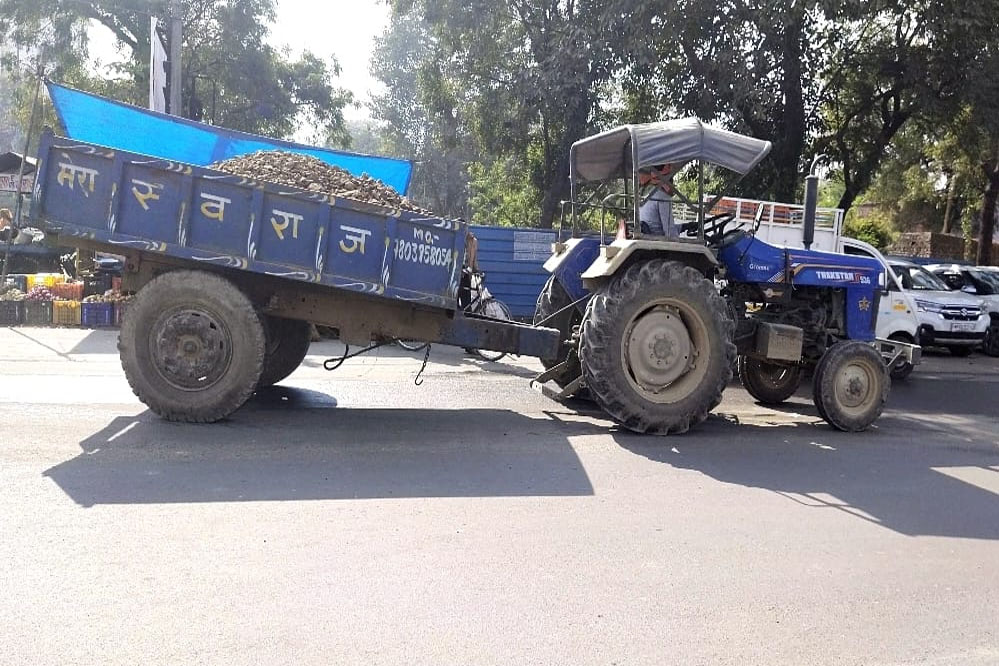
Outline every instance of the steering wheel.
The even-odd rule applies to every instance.
[[[726,227],[736,219],[734,213],[730,212],[723,212],[708,217],[704,219],[704,233],[705,239],[719,239],[726,234]]]

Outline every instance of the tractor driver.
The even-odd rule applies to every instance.
[[[673,223],[672,204],[672,198],[674,193],[672,165],[667,164],[640,170],[639,175],[639,186],[643,188],[651,184],[654,188],[640,206],[639,215],[642,234],[664,236],[669,239],[674,239],[678,237],[680,229]]]

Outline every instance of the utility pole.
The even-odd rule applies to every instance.
[[[170,70],[170,89],[169,114],[181,116],[181,93],[182,85],[181,76],[182,26],[182,16],[181,0],[170,0],[169,10],[170,16],[170,52],[169,56]]]

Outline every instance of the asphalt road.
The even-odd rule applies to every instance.
[[[910,380],[894,387],[888,411],[873,431],[859,435],[838,434],[820,421],[805,392],[780,411],[759,407],[736,385],[710,420],[684,437],[649,438],[618,431],[597,413],[555,404],[527,388],[533,362],[488,364],[467,359],[454,350],[436,350],[419,388],[412,383],[421,358],[393,349],[326,373],[320,364],[337,346],[323,342],[284,386],[259,396],[227,422],[202,427],[161,422],[134,399],[118,367],[113,332],[0,328],[0,662],[13,664],[198,663],[333,664],[998,664],[999,649],[999,364],[994,358],[931,356]]]

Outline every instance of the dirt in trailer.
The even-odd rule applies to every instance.
[[[251,179],[327,194],[339,198],[348,198],[362,202],[429,215],[434,214],[417,206],[382,182],[367,175],[357,177],[342,169],[310,156],[282,151],[261,151],[236,157],[210,165],[210,168]]]

